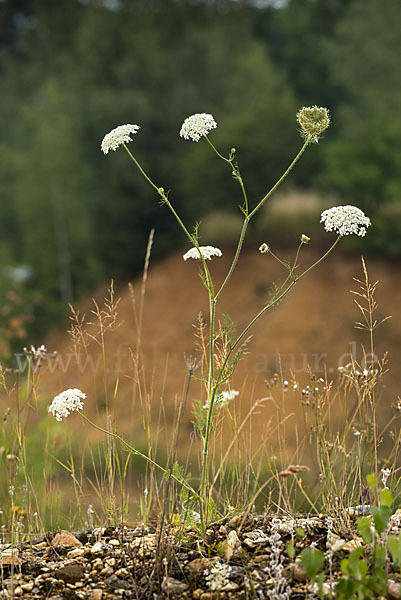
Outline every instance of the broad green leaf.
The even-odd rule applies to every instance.
[[[375,529],[380,536],[386,529],[390,519],[392,511],[388,506],[383,506],[377,507],[373,506],[371,509],[374,520]]]
[[[302,563],[305,569],[309,579],[313,581],[318,573],[323,568],[324,562],[324,555],[322,551],[309,548],[307,548],[302,551],[301,556]]]
[[[380,504],[388,507],[392,507],[393,501],[392,495],[389,489],[384,489],[380,491]]]
[[[380,567],[386,563],[386,549],[382,546],[378,546],[377,545],[375,554],[375,558],[376,572],[378,566]]]
[[[384,568],[380,567],[376,567],[374,573],[373,582],[373,589],[375,593],[375,598],[382,597],[386,597],[387,587],[387,577]]]
[[[358,547],[350,553],[348,561],[349,561],[350,565],[355,565],[364,553],[364,548],[362,547]]]
[[[362,560],[359,560],[356,565],[357,569],[356,570],[362,577],[362,578],[366,577],[368,570],[368,566],[366,562]]]
[[[336,598],[341,600],[345,599],[349,599],[354,597],[354,593],[356,590],[356,586],[357,586],[356,582],[352,582],[350,579],[343,577],[339,582],[336,587],[335,591],[336,595]]]
[[[387,539],[387,546],[392,558],[393,562],[397,564],[401,564],[401,541],[400,537],[392,536],[394,535],[389,535]]]
[[[341,570],[343,574],[349,574],[349,559],[342,559],[340,563]]]
[[[367,517],[362,517],[357,520],[357,529],[359,533],[365,542],[369,544],[372,540],[371,523],[370,519]]]
[[[294,541],[295,540],[291,539],[288,544],[286,550],[286,551],[288,555],[291,560],[293,559],[295,554]]]
[[[376,487],[376,479],[374,475],[372,474],[370,474],[366,476],[366,480],[371,491],[374,491]]]

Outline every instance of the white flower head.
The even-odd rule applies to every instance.
[[[26,348],[24,348],[24,352],[27,354],[31,355],[35,360],[39,360],[45,358],[47,354],[47,350],[44,344],[42,344],[42,345],[37,348],[36,348],[32,345],[31,345],[29,350]]]
[[[83,410],[83,401],[87,396],[80,390],[76,388],[72,388],[65,391],[56,396],[49,407],[48,412],[52,413],[58,422],[59,421],[66,417],[73,411]]]
[[[224,391],[217,394],[214,401],[214,407],[218,408],[222,408],[228,405],[235,397],[239,395],[239,392],[235,390],[226,390],[228,391]],[[204,408],[208,408],[209,406],[209,399],[204,406]]]
[[[391,474],[391,470],[387,468],[382,468],[381,471],[382,476],[381,480],[383,485],[385,489],[388,489],[387,484],[387,480]]]
[[[182,125],[180,132],[180,136],[187,140],[191,139],[196,142],[198,142],[200,138],[205,136],[213,129],[217,127],[217,123],[216,122],[211,114],[203,113],[197,113],[185,119]]]
[[[131,141],[131,134],[135,134],[139,130],[140,126],[133,124],[125,124],[117,127],[104,136],[101,145],[101,149],[105,155],[111,150],[115,151],[121,144],[125,144]]]
[[[357,207],[350,205],[343,206],[335,206],[322,212],[320,222],[323,222],[326,231],[334,231],[343,236],[353,234],[363,237],[366,233],[366,228],[371,225],[370,219]]]
[[[199,246],[200,251],[195,247],[192,248],[183,255],[183,258],[185,261],[190,258],[195,259],[200,259],[202,254],[202,258],[210,260],[214,256],[218,256],[218,257],[222,256],[221,250],[215,247],[211,246]]]

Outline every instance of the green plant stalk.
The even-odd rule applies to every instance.
[[[203,441],[203,451],[202,464],[201,477],[199,491],[199,495],[201,499],[205,502],[206,499],[205,496],[207,481],[208,463],[208,458],[209,442],[211,430],[214,402],[217,390],[217,386],[211,388],[212,392],[208,404],[208,410],[206,418],[205,434]]]
[[[378,462],[377,439],[377,421],[376,408],[375,385],[371,386],[370,398],[372,414],[372,418],[373,436],[374,458],[375,473],[378,474]],[[374,350],[374,339],[373,332],[375,327],[373,320],[373,308],[371,300],[371,296],[369,295],[369,335],[371,358],[373,362]],[[376,488],[376,502],[377,504],[379,499],[378,495],[378,491]],[[373,370],[373,363],[369,368]]]
[[[209,346],[210,350],[208,382],[207,388],[208,408],[206,422],[205,435],[203,439],[203,452],[201,474],[199,493],[201,499],[205,501],[205,495],[207,479],[208,458],[209,440],[211,427],[214,402],[217,389],[214,385],[214,346],[215,338],[214,334],[215,322],[216,298],[209,297],[210,319],[210,325]]]
[[[211,402],[213,394],[214,376],[214,345],[215,339],[214,332],[215,326],[216,304],[216,299],[211,297],[210,298],[209,306],[210,314],[210,353],[209,364],[208,387],[208,402]]]
[[[200,504],[202,513],[202,503],[205,499],[207,481],[208,459],[208,451],[212,422],[214,403],[219,384],[227,362],[233,351],[238,345],[252,325],[270,308],[285,296],[298,281],[327,256],[339,241],[340,235],[327,253],[298,277],[293,276],[300,248],[298,248],[296,260],[283,285],[291,278],[293,282],[280,295],[262,309],[243,331],[231,347],[217,378],[215,380],[214,360],[215,326],[216,304],[218,298],[227,284],[237,264],[249,222],[251,219],[288,175],[311,141],[312,136],[308,135],[300,150],[284,173],[250,213],[248,211],[248,201],[246,191],[240,174],[230,155],[229,159],[225,158],[215,147],[206,135],[207,141],[217,155],[230,165],[233,173],[239,182],[244,199],[244,220],[234,257],[228,272],[218,292],[215,294],[212,280],[205,260],[200,251],[196,236],[191,235],[172,205],[165,193],[163,188],[158,188],[146,173],[125,144],[124,147],[128,154],[147,181],[161,197],[163,202],[167,204],[185,234],[198,250],[201,258],[206,278],[209,297],[210,327],[209,336],[209,362],[207,392],[208,404],[205,431],[203,442],[203,455],[199,495]],[[160,465],[156,465],[159,469],[163,470]]]
[[[248,225],[251,219],[269,198],[272,194],[279,186],[288,175],[302,155],[311,141],[311,136],[309,135],[300,150],[287,169],[274,185],[250,213],[246,210],[245,216],[237,247],[232,264],[220,288],[216,294],[216,299],[217,299],[229,281],[236,266],[242,247]],[[220,158],[231,164],[231,161],[223,157],[214,147],[208,139],[209,143]]]
[[[219,296],[228,282],[237,264],[242,247],[248,225],[250,220],[262,206],[280,184],[287,176],[301,156],[310,142],[311,136],[308,136],[301,149],[293,160],[288,168],[275,184],[256,206],[250,214],[248,214],[248,202],[246,192],[241,178],[234,164],[232,159],[225,158],[215,147],[206,136],[208,142],[218,156],[230,165],[241,186],[245,202],[245,216],[234,258],[227,274],[219,290],[214,298],[210,297],[210,327],[209,338],[210,356],[208,386],[208,409],[206,421],[205,435],[203,441],[203,454],[201,476],[199,492],[200,497],[205,501],[205,495],[207,482],[208,460],[208,452],[209,442],[212,424],[212,418],[214,402],[218,387],[214,377],[214,340],[215,342],[214,329],[216,302]]]
[[[234,158],[235,151],[232,150],[228,159],[221,154],[212,143],[207,135],[205,135],[206,140],[217,155],[220,158],[225,162],[229,164],[232,170],[232,174],[237,180],[241,188],[242,193],[244,198],[244,207],[243,211],[246,216],[248,215],[248,200],[246,190],[241,176],[239,170],[238,166],[234,162],[233,156]]]

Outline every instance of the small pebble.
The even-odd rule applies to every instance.
[[[117,539],[110,539],[108,543],[112,546],[119,546],[121,545],[119,540]]]
[[[83,556],[85,553],[85,549],[81,548],[75,548],[67,553],[67,557],[71,559]]]
[[[76,547],[82,546],[82,543],[72,534],[67,531],[63,530],[60,533],[56,534],[51,543],[53,547],[61,546],[61,547],[65,546]]]
[[[91,551],[91,552],[93,555],[97,555],[104,554],[104,544],[100,543],[102,542],[97,542],[92,546]]]

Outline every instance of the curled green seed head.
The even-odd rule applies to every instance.
[[[317,141],[320,134],[324,132],[330,126],[330,118],[328,109],[322,107],[315,106],[311,107],[302,107],[297,114],[297,120],[301,127],[302,133],[305,137],[312,136],[312,141]]]

